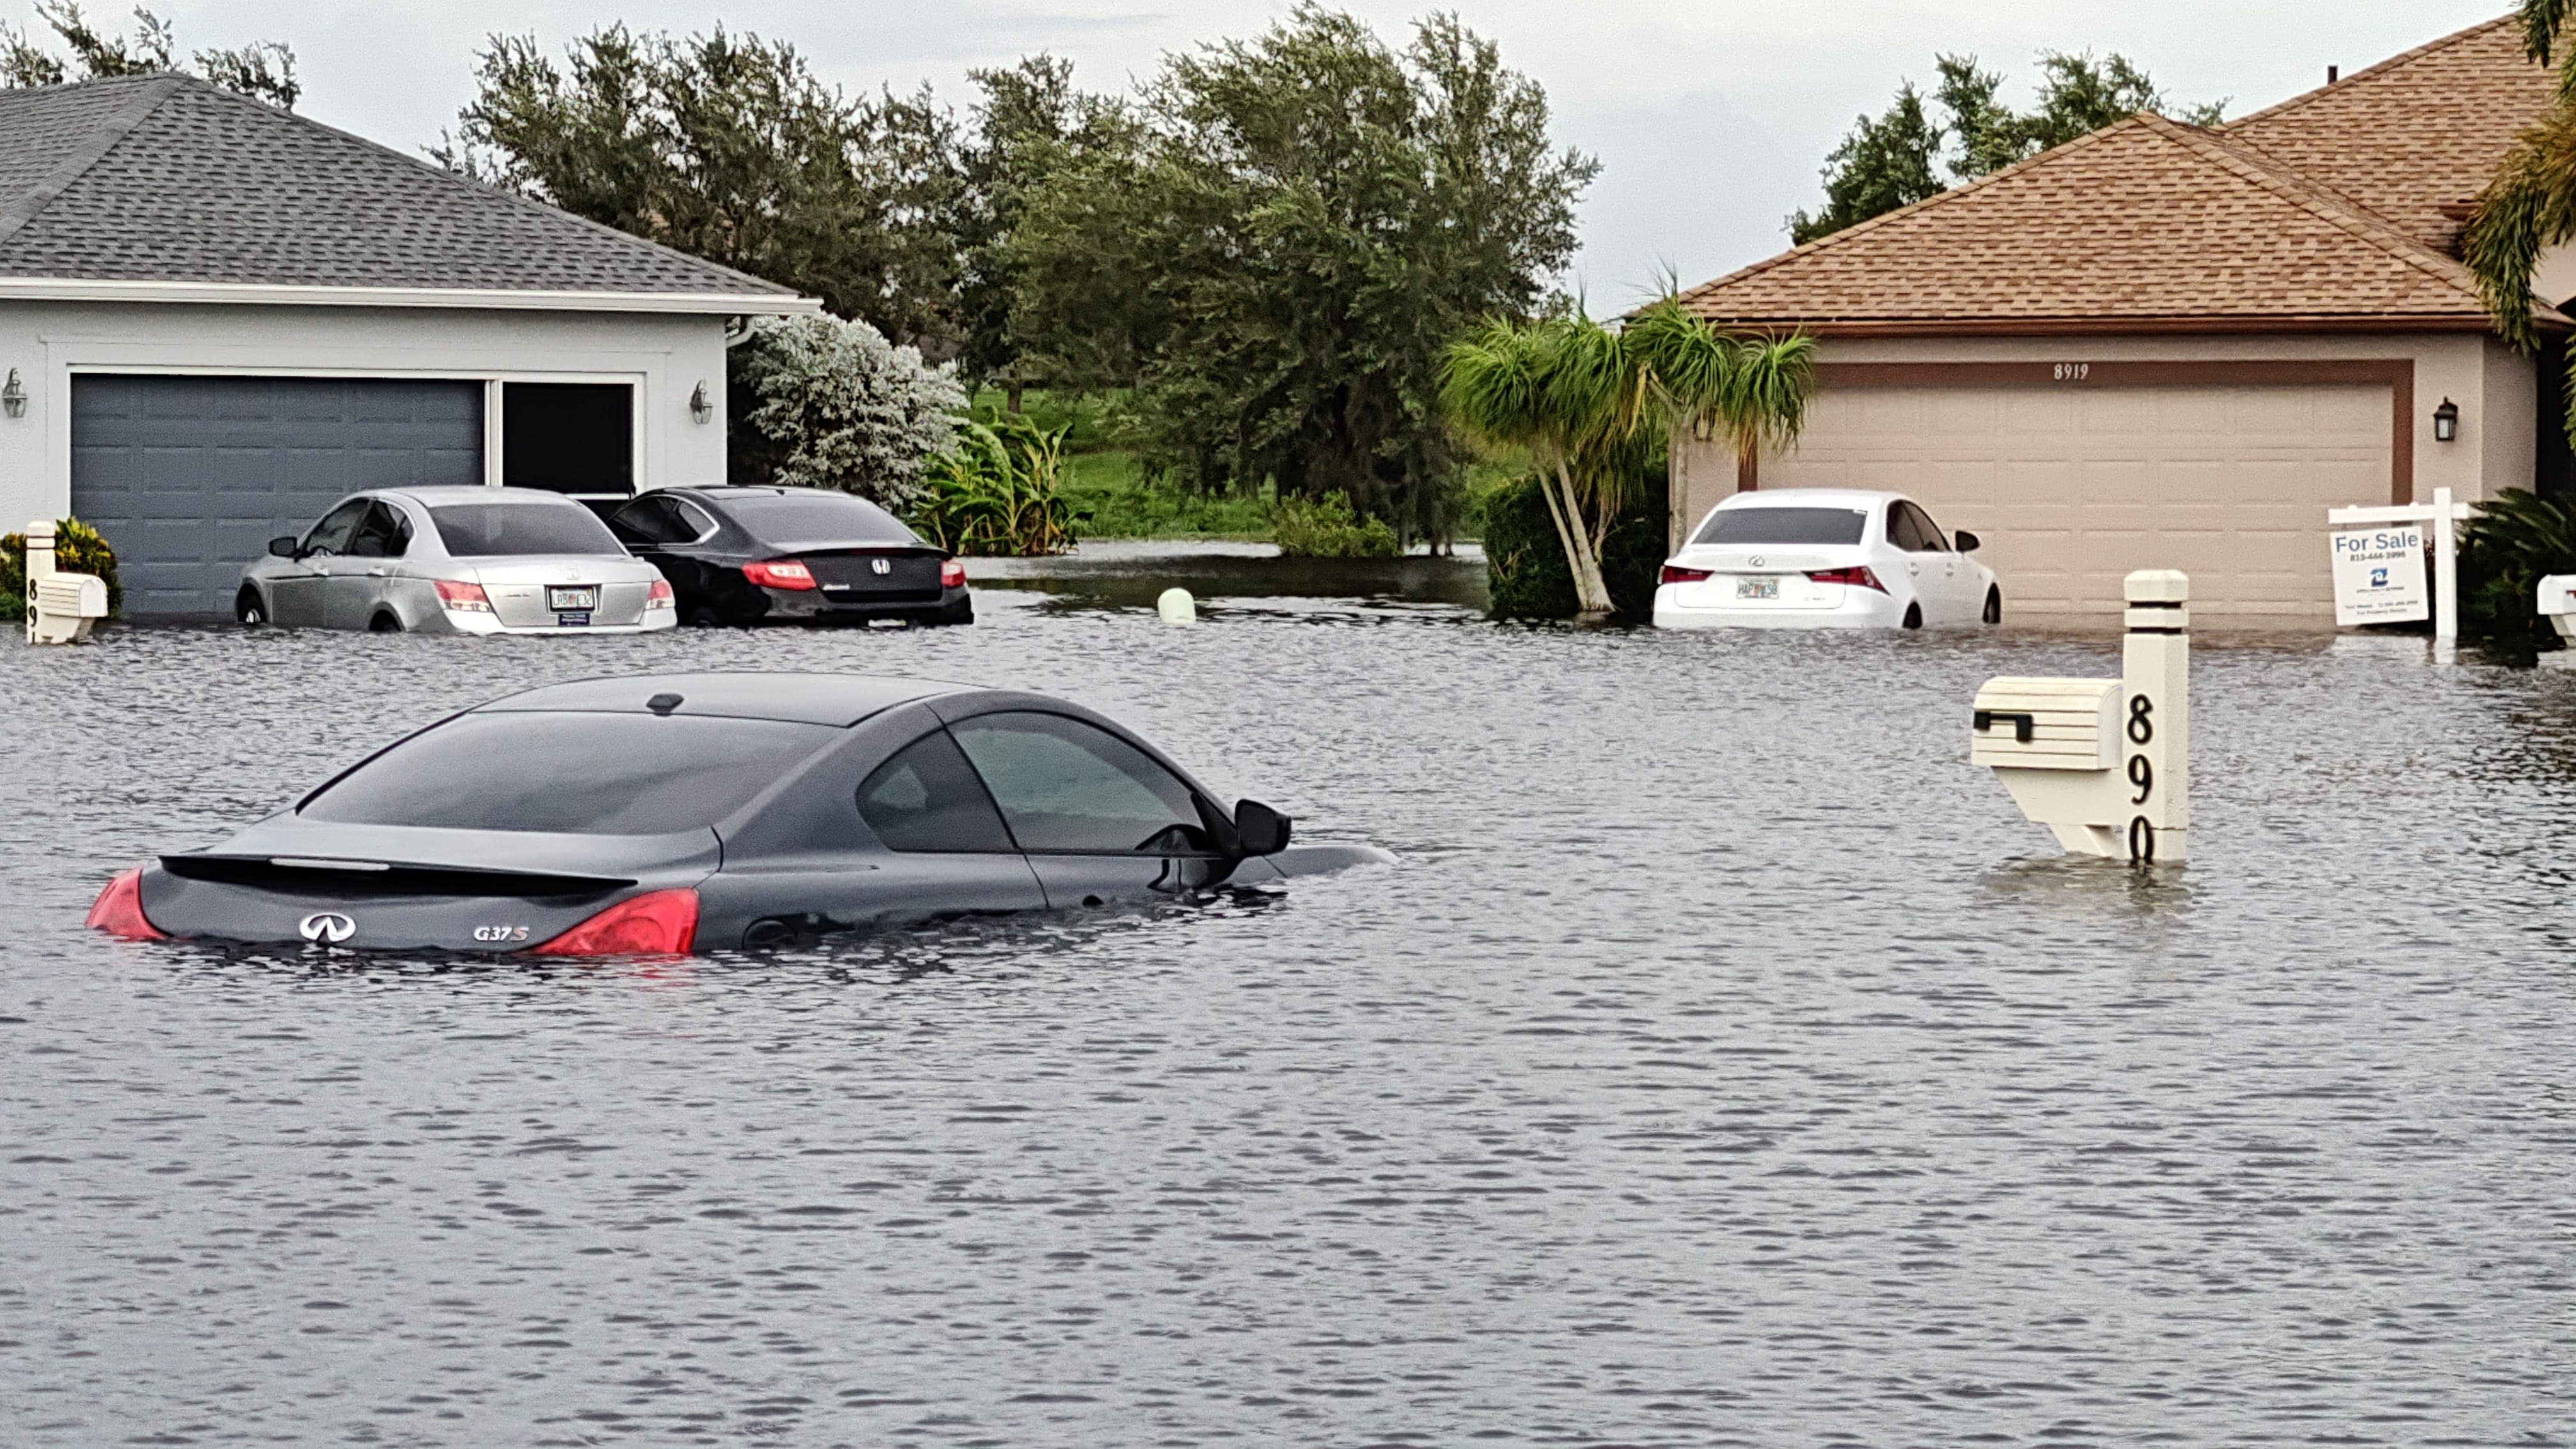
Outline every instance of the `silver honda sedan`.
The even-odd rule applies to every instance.
[[[674,627],[677,616],[670,587],[652,564],[634,558],[587,508],[564,496],[531,489],[444,486],[363,491],[341,501],[302,535],[272,539],[268,555],[244,567],[235,615],[244,624],[477,634],[637,633]]]

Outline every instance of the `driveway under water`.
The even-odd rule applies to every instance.
[[[1412,583],[1224,585],[1259,561],[1157,568],[1150,552],[1116,587],[1026,565],[965,630],[476,641],[192,629],[118,630],[89,648],[0,655],[0,1440],[10,1444],[1308,1444],[2563,1443],[2576,1436],[2576,1034],[2570,1031],[2576,675],[2423,662],[2420,642],[2204,641],[2195,663],[2195,860],[2149,873],[2062,858],[1966,754],[1967,701],[1987,675],[2115,672],[2111,637],[1690,635],[1494,626],[1455,604],[1436,560]],[[1026,920],[665,968],[416,961],[108,942],[78,922],[111,871],[253,819],[391,736],[491,695],[581,674],[700,668],[893,671],[1062,692],[1135,724],[1215,783],[1291,811],[1302,837],[1382,843],[1407,863],[1182,909]],[[1163,627],[1139,605],[1177,575],[1221,580],[1198,627]]]

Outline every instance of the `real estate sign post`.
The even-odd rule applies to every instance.
[[[2398,622],[2425,619],[2423,556],[2426,532],[2430,532],[2433,560],[2431,615],[2437,644],[2457,639],[2456,524],[2469,517],[2469,505],[2454,502],[2449,487],[2435,489],[2432,503],[2328,509],[2338,626]]]

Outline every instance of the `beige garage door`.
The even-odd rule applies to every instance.
[[[1978,532],[2013,615],[2117,612],[2122,575],[2141,566],[2181,568],[2192,576],[2194,614],[2208,618],[2331,618],[2325,508],[2389,502],[2391,405],[2386,386],[2305,386],[2032,388],[1994,387],[1827,387],[1819,393],[1797,451],[1762,463],[1761,488],[1832,486],[1899,491],[1920,500],[1945,528]]]

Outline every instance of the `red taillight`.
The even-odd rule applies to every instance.
[[[563,956],[686,955],[692,951],[699,910],[698,896],[691,888],[656,890],[620,902],[527,952],[532,955]]]
[[[443,607],[451,611],[469,611],[492,612],[492,606],[484,589],[478,583],[440,579],[434,581],[434,587]]]
[[[940,569],[940,586],[944,589],[963,587],[966,583],[966,570],[962,561],[954,559],[943,560]]]
[[[810,569],[800,560],[751,561],[743,566],[744,575],[753,585],[786,590],[811,590],[817,587]]]
[[[675,597],[672,587],[666,579],[655,579],[649,588],[646,605],[647,609],[675,607]]]
[[[114,877],[97,897],[86,918],[85,925],[124,939],[143,940],[166,940],[168,935],[151,924],[141,907],[139,882],[142,867],[136,866]]]
[[[1811,581],[1823,584],[1839,584],[1869,588],[1883,593],[1888,592],[1871,569],[1865,565],[1846,568],[1812,571],[1806,575]]]
[[[1659,584],[1671,584],[1702,581],[1710,577],[1713,570],[1687,568],[1665,563],[1660,571]]]

